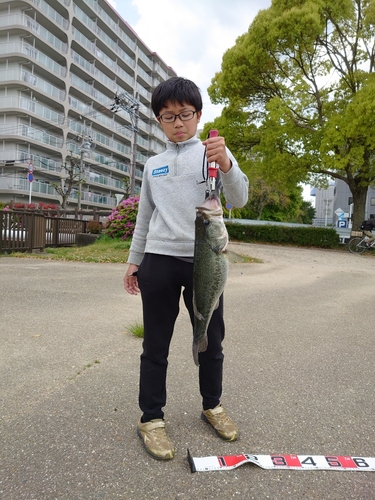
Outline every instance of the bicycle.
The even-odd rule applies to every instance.
[[[367,242],[369,238],[365,235],[366,236],[359,237],[357,236],[350,239],[348,246],[350,252],[355,253],[362,254],[365,250],[369,250],[375,248],[375,240],[373,240],[369,246]]]

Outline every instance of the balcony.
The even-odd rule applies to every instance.
[[[62,125],[65,119],[64,115],[53,110],[37,102],[37,101],[18,96],[9,96],[5,97],[0,97],[0,109],[5,110],[3,109],[9,108],[21,109],[34,114],[40,117],[44,120],[50,121],[57,124]]]
[[[37,34],[39,38],[43,39],[46,42],[56,49],[60,54],[66,54],[68,51],[68,45],[62,41],[50,32],[43,27],[37,22],[30,17],[25,14],[8,14],[10,15],[0,16],[0,28],[5,28],[9,29],[13,26],[21,25],[25,27],[33,33]]]
[[[54,73],[61,78],[65,78],[67,71],[66,67],[62,66],[42,52],[27,43],[23,41],[13,41],[15,42],[0,43],[0,54],[17,54],[17,53],[26,55],[29,58],[37,62],[49,71]]]
[[[74,11],[77,18],[84,24],[94,33],[108,46],[124,60],[133,67],[135,66],[134,60],[119,46],[115,40],[108,35],[84,12],[74,3]],[[134,51],[135,47],[135,43],[129,38],[130,42],[134,45]]]
[[[112,207],[115,207],[117,204],[116,198],[115,198],[101,194],[96,193],[89,191],[82,191],[81,194],[81,203],[85,202],[89,204],[93,204],[104,205]],[[69,197],[69,201],[71,199],[78,199],[78,191],[72,192]]]
[[[63,146],[63,138],[52,135],[43,130],[39,129],[23,124],[19,124],[11,127],[4,126],[0,127],[0,133],[3,137],[12,136],[21,136],[35,141],[41,143],[57,148],[61,149]]]
[[[152,62],[148,56],[140,49],[138,49],[138,55],[139,59],[140,59],[146,64],[148,68],[151,68],[152,66]]]
[[[69,26],[69,22],[47,3],[43,0],[30,0],[30,2],[37,6],[39,10],[43,12],[44,15],[53,21],[60,26],[66,31],[68,30]]]
[[[49,83],[38,76],[27,71],[22,69],[13,69],[9,70],[0,70],[0,83],[4,83],[12,81],[21,82],[25,82],[26,86],[32,86],[37,89],[50,96],[55,100],[57,99],[62,102],[65,100],[66,95],[65,91],[58,88]]]
[[[134,84],[134,78],[121,68],[114,60],[109,57],[92,42],[86,37],[76,28],[72,27],[73,35],[78,42],[87,49],[100,61],[107,67],[111,69],[115,72],[126,82],[132,87]],[[120,58],[128,64],[133,69],[135,65],[135,62],[127,53],[123,53]]]
[[[151,93],[146,90],[143,86],[138,83],[137,86],[137,90],[142,96],[146,97],[149,102],[151,102]]]
[[[26,178],[8,177],[7,178],[1,177],[0,180],[0,190],[12,190],[17,191],[24,194],[29,193],[30,189],[30,182]],[[52,186],[47,183],[32,181],[32,192],[35,194],[48,195],[57,198],[58,194]]]
[[[98,16],[106,25],[110,26],[113,31],[118,35],[119,35],[122,40],[134,51],[136,46],[134,41],[130,38],[110,16],[99,6],[97,1],[93,0],[85,0],[95,12],[97,12]]]
[[[113,80],[113,79],[109,77],[96,68],[94,64],[91,63],[71,48],[71,53],[72,59],[76,64],[82,68],[87,72],[93,75],[96,79],[100,81],[114,92],[117,86]]]
[[[62,170],[62,163],[49,158],[27,152],[26,150],[20,150],[19,153],[22,161],[28,165],[31,161],[36,171],[37,170],[46,171],[60,173]]]
[[[128,164],[115,160],[111,157],[108,157],[94,151],[93,160],[102,165],[105,165],[110,167],[115,168],[120,171],[123,172],[130,174],[130,164]]]
[[[84,175],[84,181],[89,184],[96,184],[101,185],[107,187],[111,187],[116,189],[123,190],[125,189],[124,183],[122,181],[111,178],[112,177],[101,175],[90,171],[85,174]]]

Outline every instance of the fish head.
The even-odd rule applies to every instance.
[[[205,240],[215,252],[224,252],[228,243],[228,235],[223,216],[223,212],[220,200],[216,195],[210,195],[201,206],[196,208],[196,234]]]

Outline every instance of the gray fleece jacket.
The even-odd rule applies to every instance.
[[[206,185],[203,181],[202,165],[204,161],[204,173],[206,176],[205,148],[199,139],[195,137],[184,142],[178,143],[168,142],[166,151],[149,159],[145,165],[138,212],[135,230],[129,254],[128,263],[140,265],[145,253],[151,253],[167,255],[178,257],[193,257],[194,251],[196,207],[201,205],[205,199]],[[228,155],[232,162],[232,167],[228,173],[221,172],[218,187],[222,190],[227,202],[238,208],[246,204],[248,197],[248,180],[241,170],[231,153],[227,150]]]

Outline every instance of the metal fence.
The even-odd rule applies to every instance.
[[[0,249],[0,253],[6,252],[19,251],[31,252],[34,250],[42,250],[47,246],[57,247],[60,246],[70,246],[75,244],[77,234],[86,232],[87,220],[71,219],[60,217],[49,216],[44,214],[27,211],[12,211],[0,210],[0,224],[1,230]]]

